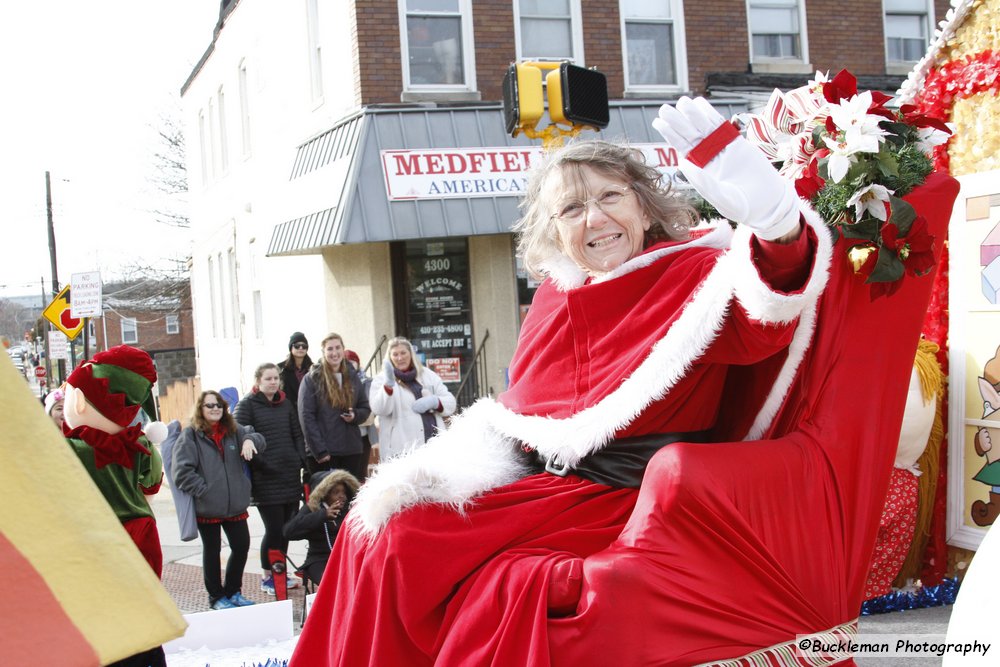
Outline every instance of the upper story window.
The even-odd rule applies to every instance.
[[[242,127],[242,153],[244,157],[249,156],[251,152],[250,111],[248,77],[246,60],[240,62],[238,72],[238,83],[240,99],[241,129]]]
[[[887,61],[891,63],[912,63],[918,61],[925,54],[928,44],[930,9],[927,0],[883,0],[885,12],[885,28]]]
[[[803,9],[797,0],[748,0],[748,12],[751,40],[751,60],[756,62],[762,60],[785,60],[804,61],[804,22]]]
[[[620,11],[622,26],[622,42],[624,46],[625,84],[629,91],[640,91],[661,92],[667,89],[681,90],[686,89],[686,50],[684,42],[683,9],[682,0],[660,0],[656,2],[645,0],[620,0]]]
[[[222,86],[220,86],[217,93],[218,111],[219,160],[221,173],[224,174],[228,172],[228,139],[226,123],[225,102],[225,94]]]
[[[514,0],[515,22],[515,35],[518,59],[567,59],[579,64],[583,64],[582,25],[579,0]]]
[[[401,31],[403,49],[406,56],[404,66],[404,84],[407,89],[462,90],[475,89],[472,32],[472,8],[470,0],[399,0],[399,11],[402,22]]]
[[[135,318],[121,318],[121,326],[122,344],[133,345],[138,344],[138,337],[137,322]]]
[[[165,316],[166,334],[179,334],[180,332],[179,316],[175,314],[169,314]]]
[[[199,146],[200,152],[201,181],[202,185],[207,185],[209,177],[209,168],[208,164],[209,156],[209,139],[207,135],[206,125],[204,111],[199,109],[198,118]]]
[[[323,89],[321,49],[319,22],[318,0],[305,0],[306,4],[307,36],[307,43],[310,71],[310,85],[311,99],[318,104],[323,101]]]

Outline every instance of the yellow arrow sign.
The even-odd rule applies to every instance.
[[[75,339],[85,326],[85,319],[73,318],[71,314],[71,286],[67,284],[44,310],[42,314],[48,320],[57,328],[65,334],[69,340]]]

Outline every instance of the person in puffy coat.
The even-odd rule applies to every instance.
[[[310,485],[311,491],[307,502],[284,527],[285,537],[290,540],[308,539],[308,550],[302,569],[314,584],[319,585],[339,530],[347,514],[349,506],[360,486],[358,480],[346,470],[335,470],[331,471],[320,471],[311,476]]]
[[[379,419],[380,461],[384,461],[423,444],[444,427],[443,418],[452,415],[456,409],[456,398],[451,394],[437,374],[422,365],[413,350],[412,344],[406,338],[396,337],[389,341],[383,374],[374,378],[370,389],[369,400],[373,412]]]
[[[241,593],[242,579],[250,545],[247,510],[251,499],[251,481],[243,466],[265,448],[265,438],[251,427],[237,424],[229,412],[229,406],[217,391],[203,391],[197,401],[190,425],[184,429],[174,447],[171,478],[178,488],[194,497],[198,531],[203,545],[203,576],[212,610],[252,605]],[[226,565],[225,580],[222,580],[220,561],[222,531],[226,536],[231,552]]]
[[[262,592],[275,595],[269,551],[274,550],[286,553],[288,544],[282,533],[284,524],[295,514],[302,496],[302,471],[305,466],[304,442],[295,406],[279,388],[281,382],[277,364],[267,362],[256,367],[254,387],[235,407],[234,416],[238,423],[251,427],[265,438],[268,447],[251,461],[250,466],[252,484],[251,498],[261,517],[265,530],[260,546],[260,562],[263,573],[261,585]],[[297,587],[301,582],[290,575],[287,580],[289,589]]]

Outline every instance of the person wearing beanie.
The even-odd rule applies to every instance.
[[[296,331],[291,335],[288,345],[288,357],[277,364],[280,374],[282,391],[293,406],[297,405],[300,384],[313,363],[308,354],[309,345],[306,336],[301,332]]]
[[[52,420],[61,432],[63,424],[64,393],[61,388],[53,391],[46,395],[44,401],[44,408],[46,413]]]
[[[154,515],[146,497],[157,493],[163,477],[162,461],[155,445],[165,438],[167,428],[160,422],[151,422],[143,433],[140,407],[150,419],[157,419],[152,388],[158,378],[152,359],[145,351],[123,345],[97,354],[74,370],[66,380],[64,392],[54,391],[52,406],[46,400],[46,408],[51,416],[60,400],[55,394],[62,393],[63,432],[69,444],[141,553],[159,578],[162,572],[162,553]],[[138,664],[154,666],[166,665],[162,647],[156,647],[115,664],[127,665]]]

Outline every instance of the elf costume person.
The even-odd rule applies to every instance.
[[[67,440],[131,538],[159,577],[162,572],[162,553],[154,516],[146,497],[157,493],[163,477],[162,458],[154,445],[166,438],[166,426],[154,420],[145,428],[136,419],[141,408],[151,420],[156,418],[156,409],[152,389],[157,377],[152,359],[144,350],[122,345],[97,354],[72,372],[65,383],[63,432]]]

